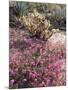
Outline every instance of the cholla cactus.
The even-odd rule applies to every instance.
[[[53,29],[50,30],[51,24],[49,23],[51,22],[47,20],[44,15],[37,12],[36,9],[32,12],[34,13],[28,13],[28,15],[26,16],[24,16],[19,19],[22,24],[23,21],[23,23],[26,28],[30,33],[32,36],[35,36],[42,39],[46,40],[55,32],[57,31],[55,29],[51,30]]]

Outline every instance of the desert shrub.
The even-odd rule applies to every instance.
[[[31,2],[23,2],[19,1],[21,2],[15,1],[10,1],[9,4],[10,7],[16,7],[17,10],[19,10],[19,14],[21,15],[26,14],[33,11],[33,9],[35,9],[36,8],[38,12],[43,13],[46,15],[47,14],[45,13],[50,11],[52,14],[52,15],[63,16],[65,17],[66,15],[66,5],[64,4],[57,4],[43,3],[39,3],[33,2],[35,3]],[[53,15],[53,13],[54,13],[54,14]]]
[[[24,23],[24,25],[29,32],[31,36],[35,36],[42,39],[46,40],[54,33],[60,30],[56,29],[52,29],[52,24],[51,26],[50,21],[45,18],[44,14],[42,14],[38,13],[36,9],[34,9],[33,13],[28,13],[28,15],[23,15],[23,17],[20,17],[19,20],[23,25]]]

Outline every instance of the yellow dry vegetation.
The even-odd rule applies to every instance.
[[[23,15],[23,16],[19,18],[19,20],[21,23],[21,25],[22,23],[29,32],[32,36],[36,36],[42,39],[47,40],[52,34],[57,32],[58,30],[59,32],[59,29],[55,29],[51,28],[52,26],[49,20],[46,19],[44,14],[42,14],[38,13],[36,9],[34,9],[32,13],[28,13],[27,15]]]

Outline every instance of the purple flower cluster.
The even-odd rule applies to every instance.
[[[66,80],[65,80],[66,78],[65,71],[66,73],[65,68],[65,59],[66,54],[65,50],[63,46],[61,46],[58,48],[51,46],[50,43],[49,43],[45,41],[39,40],[35,38],[31,38],[27,36],[24,32],[25,31],[18,30],[14,30],[10,29],[9,31],[10,35],[10,39],[9,42],[10,40],[9,46],[10,44],[9,55],[9,88],[27,88],[36,87],[53,86],[57,86],[66,85]]]

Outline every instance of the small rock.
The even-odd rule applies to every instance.
[[[50,44],[50,47],[54,48],[53,49],[58,47],[59,49],[62,45],[65,49],[66,45],[66,38],[65,33],[64,35],[61,31],[60,33],[56,33],[54,34],[48,39],[47,44]]]

